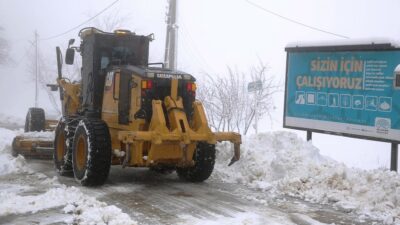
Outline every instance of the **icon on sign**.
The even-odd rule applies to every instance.
[[[379,111],[388,112],[390,112],[392,108],[392,98],[390,97],[380,97],[379,99],[379,103],[378,108],[379,106]]]
[[[391,119],[389,118],[382,118],[376,117],[375,121],[375,125],[377,133],[384,134],[388,134],[391,127]]]
[[[364,96],[358,95],[354,95],[353,98],[353,109],[363,109],[364,107]]]
[[[376,111],[377,109],[377,105],[378,101],[376,96],[366,96],[365,99],[365,109],[367,110]]]
[[[306,101],[307,99],[307,104],[315,104],[315,93],[307,93],[307,98]]]
[[[317,96],[317,104],[322,106],[326,106],[327,104],[327,94],[325,93],[318,93]]]
[[[377,128],[386,129],[390,129],[391,125],[391,120],[387,118],[381,118],[377,117],[375,120],[375,125]]]
[[[339,95],[335,93],[331,94],[328,94],[329,104],[328,106],[331,107],[338,107],[339,105]]]
[[[347,94],[341,94],[341,98],[340,100],[342,109],[343,108],[350,108],[351,106],[351,96]]]
[[[295,103],[298,104],[305,104],[305,93],[303,92],[296,92],[296,98]]]

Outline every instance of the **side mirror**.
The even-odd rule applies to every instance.
[[[72,48],[68,48],[66,51],[65,62],[66,64],[71,65],[74,63],[74,58],[75,50]]]
[[[70,39],[68,43],[68,48],[70,48],[70,47],[75,41],[75,39]]]
[[[54,84],[47,84],[46,86],[50,88],[51,91],[57,91],[59,86],[60,85]]]
[[[150,42],[155,40],[155,38],[154,33],[150,33],[152,34],[147,35],[147,39],[148,38]]]

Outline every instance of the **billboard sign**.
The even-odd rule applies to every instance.
[[[400,142],[400,84],[397,80],[400,76],[400,65],[400,49],[392,47],[379,48],[373,45],[367,46],[347,46],[307,47],[286,48],[287,54],[287,63],[285,97],[284,127],[328,133],[392,142]]]

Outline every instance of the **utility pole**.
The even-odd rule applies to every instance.
[[[176,23],[177,13],[177,1],[179,0],[169,0],[169,3],[167,17],[166,24],[167,22],[166,42],[165,53],[164,62],[166,66],[166,68],[172,69],[176,69],[177,65],[177,31],[178,27]]]
[[[263,84],[261,80],[256,80],[258,81],[255,81],[248,83],[247,90],[248,92],[252,92],[254,95],[254,113],[255,123],[253,126],[254,130],[255,128],[255,133],[258,134],[258,113],[259,96],[258,92],[263,89]]]
[[[38,36],[36,29],[35,32],[35,106],[37,109],[38,105],[38,68]]]

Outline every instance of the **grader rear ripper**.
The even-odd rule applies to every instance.
[[[241,139],[239,134],[231,132],[211,132],[201,102],[195,100],[196,85],[194,77],[186,73],[163,68],[162,64],[158,67],[148,63],[149,46],[152,36],[141,36],[126,30],[118,30],[113,33],[104,32],[94,28],[84,28],[79,33],[81,41],[80,47],[71,47],[75,41],[70,39],[65,59],[66,64],[73,64],[75,51],[80,52],[82,59],[81,79],[80,83],[71,82],[62,76],[62,58],[60,48],[57,46],[58,79],[53,88],[59,88],[62,105],[62,116],[55,130],[54,151],[54,160],[55,166],[60,175],[74,175],[76,180],[86,186],[101,185],[106,181],[111,165],[122,165],[122,167],[148,167],[158,169],[176,169],[178,176],[186,181],[199,182],[206,180],[213,171],[215,159],[215,143],[221,141],[231,141],[234,145],[234,155],[229,165],[239,160]]]

